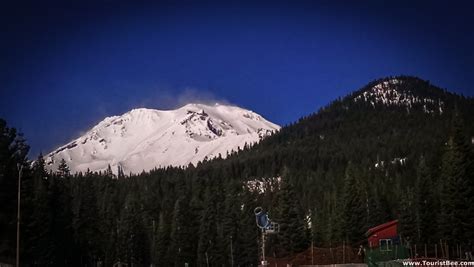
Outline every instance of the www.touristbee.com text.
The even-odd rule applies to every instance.
[[[419,261],[404,261],[403,264],[405,266],[474,266],[474,261],[451,261],[447,260],[437,261],[430,261],[423,260]]]

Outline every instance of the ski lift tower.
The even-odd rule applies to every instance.
[[[263,211],[262,207],[259,207],[255,208],[254,213],[256,217],[256,221],[257,225],[261,230],[262,246],[262,259],[260,267],[261,266],[268,266],[268,263],[265,258],[265,247],[266,235],[269,234],[275,234],[279,232],[279,224],[271,221],[269,218],[267,213]]]

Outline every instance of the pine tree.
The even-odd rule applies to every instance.
[[[279,256],[288,256],[302,251],[308,247],[309,239],[307,229],[307,223],[304,212],[295,197],[296,193],[292,184],[288,177],[283,177],[281,181],[280,188],[277,194],[278,202],[276,222],[280,224],[280,232],[277,237],[278,243],[278,252]]]
[[[32,174],[34,182],[34,195],[32,196],[31,203],[25,201],[24,208],[31,207],[30,211],[23,212],[27,224],[24,228],[24,234],[28,237],[25,241],[26,253],[29,257],[30,261],[35,262],[41,265],[49,263],[49,259],[53,257],[51,248],[52,244],[50,239],[52,226],[52,216],[50,216],[50,205],[48,193],[49,181],[45,167],[45,162],[41,153],[34,163],[32,169]]]
[[[435,223],[437,220],[435,211],[436,209],[435,199],[433,194],[435,189],[432,183],[431,175],[426,164],[425,158],[421,157],[418,167],[417,175],[416,194],[417,204],[416,208],[418,212],[417,223],[418,233],[417,240],[422,243],[430,243],[436,241],[434,234],[436,232]]]
[[[71,202],[68,185],[68,180],[54,176],[49,178],[48,191],[48,206],[51,225],[50,226],[50,232],[48,238],[51,244],[50,248],[50,252],[52,255],[48,260],[54,265],[67,265],[71,260],[71,256],[73,244],[71,241],[73,238],[73,233],[71,224],[72,218],[72,213],[70,208]],[[45,228],[45,225],[40,226]]]
[[[100,240],[101,253],[102,255],[100,259],[106,267],[114,264],[118,259],[117,255],[122,255],[117,253],[117,247],[122,247],[119,243],[119,233],[118,228],[122,226],[121,221],[121,212],[122,210],[117,207],[121,207],[121,201],[122,197],[118,197],[116,193],[118,188],[116,183],[110,179],[101,177],[101,191],[98,201],[99,203],[98,207],[100,220],[99,230],[104,236],[103,240]],[[122,251],[121,248],[118,250]]]
[[[74,234],[74,238],[77,243],[77,249],[76,253],[79,257],[81,265],[92,264],[95,258],[99,256],[100,241],[101,237],[99,223],[100,218],[98,213],[96,189],[93,183],[94,177],[86,177],[75,180],[72,189],[72,197],[71,201],[72,217],[72,227]]]
[[[159,223],[157,234],[156,243],[157,259],[155,259],[157,266],[173,266],[173,259],[168,254],[168,249],[170,242],[171,226],[169,220],[169,214],[162,211],[160,214]]]
[[[260,231],[255,224],[255,220],[254,209],[256,206],[255,200],[250,192],[243,192],[243,206],[241,210],[241,214],[239,222],[240,230],[238,235],[232,238],[239,244],[235,250],[235,266],[253,266],[258,260],[258,253],[257,255],[258,247],[257,240],[258,240]]]
[[[405,243],[410,244],[415,243],[418,238],[418,232],[417,217],[418,219],[417,211],[417,207],[415,198],[413,190],[407,189],[405,193],[402,196],[400,203],[400,214],[399,218],[400,230],[400,234]]]
[[[346,169],[344,188],[343,201],[342,224],[342,230],[344,234],[344,239],[349,242],[352,243],[358,242],[364,238],[366,219],[366,199],[362,190],[362,186],[358,177],[356,177],[356,170],[350,162]]]
[[[180,265],[194,256],[189,265],[206,265],[206,253],[211,265],[230,266],[230,235],[235,255],[234,266],[251,266],[258,262],[260,233],[252,210],[258,205],[269,209],[271,219],[282,224],[280,235],[268,235],[267,255],[274,256],[272,248],[278,248],[280,236],[288,249],[283,253],[292,254],[298,244],[290,242],[308,239],[292,237],[301,233],[300,228],[306,228],[305,215],[311,210],[313,239],[323,246],[334,246],[342,240],[360,241],[367,228],[390,220],[398,210],[403,241],[420,242],[445,241],[463,244],[473,240],[474,191],[472,137],[474,130],[472,120],[449,122],[450,105],[458,100],[466,118],[473,118],[472,100],[440,92],[418,80],[405,78],[396,88],[406,92],[415,88],[420,99],[440,99],[434,113],[427,114],[421,106],[404,107],[365,103],[351,97],[338,99],[317,113],[306,117],[251,147],[247,145],[238,152],[227,153],[227,159],[210,160],[195,167],[191,163],[186,169],[170,167],[132,175],[126,179],[122,169],[117,169],[118,179],[112,179],[110,167],[100,173],[55,174],[46,172],[44,161],[40,156],[29,173],[25,140],[0,119],[0,259],[14,257],[18,162],[25,167],[22,185],[22,262],[32,265],[91,266],[98,260],[104,259],[104,266],[110,266],[118,260],[139,265],[148,265],[147,254],[153,253],[153,265],[166,266]],[[264,193],[242,190],[242,181],[253,180],[257,177],[276,177],[283,173],[283,183],[289,183],[292,190],[279,183],[266,183]],[[435,218],[439,217],[440,229],[428,228],[436,225]],[[407,157],[402,165],[394,157]],[[426,158],[426,163],[416,161],[421,155]],[[67,236],[72,226],[76,234]],[[443,115],[437,112],[438,107],[443,108]],[[347,161],[353,161],[352,168],[347,166]],[[358,93],[372,88],[373,83]],[[148,239],[154,239],[153,245],[148,244]],[[441,172],[434,168],[442,164]],[[427,110],[434,108],[427,103]]]
[[[344,199],[339,197],[335,190],[329,195],[329,197],[326,209],[326,213],[328,218],[323,227],[325,227],[325,239],[328,243],[325,243],[331,246],[334,242],[339,242],[345,240],[344,221]]]
[[[60,177],[64,177],[69,176],[70,172],[70,170],[64,158],[62,158],[58,167],[58,174]]]
[[[323,215],[323,211],[317,208],[313,208],[312,212],[311,213],[311,240],[315,245],[319,246],[323,245],[324,242],[327,234],[325,230],[327,229],[324,226],[327,221],[328,217],[324,218]]]
[[[441,198],[441,206],[440,227],[441,233],[445,239],[453,243],[463,244],[467,243],[474,238],[474,214],[468,211],[473,211],[472,204],[474,200],[474,194],[472,166],[473,163],[471,147],[465,134],[464,129],[464,124],[459,114],[456,113],[453,119],[452,129],[443,158],[441,176],[443,183]]]
[[[108,166],[105,172],[105,176],[109,178],[114,178],[115,176],[113,173],[112,169],[109,163]]]
[[[17,133],[16,128],[9,128],[4,120],[0,119],[0,202],[2,206],[0,210],[0,257],[9,258],[14,258],[15,252],[14,250],[16,241],[15,231],[16,225],[17,190],[18,186],[18,179],[19,173],[18,166],[23,166],[23,173],[27,174],[29,165],[27,161],[27,156],[29,148],[21,133]]]
[[[41,152],[40,153],[37,159],[33,164],[32,169],[32,174],[36,181],[37,180],[42,180],[46,178],[48,174],[46,170],[44,157],[43,156]]]
[[[125,175],[123,171],[123,169],[119,164],[117,167],[117,178],[118,178],[120,179],[125,177]]]
[[[366,229],[385,223],[391,220],[390,211],[390,205],[387,200],[380,188],[375,187],[374,190],[370,191],[371,195],[369,198],[369,206],[368,223]]]
[[[149,240],[144,223],[140,215],[142,212],[140,202],[136,192],[136,188],[132,186],[130,191],[126,198],[126,200],[122,209],[121,222],[120,237],[123,243],[121,252],[122,260],[127,262],[130,265],[146,265],[150,262],[149,247]]]
[[[183,266],[187,263],[193,266],[196,253],[192,240],[194,240],[195,230],[193,227],[194,216],[193,211],[190,207],[188,198],[186,195],[182,195],[175,201],[171,232],[171,242],[169,248],[169,255],[173,260],[175,266]]]
[[[225,191],[226,193],[224,202],[223,219],[223,227],[225,250],[224,249],[225,261],[226,265],[232,265],[232,261],[236,262],[235,261],[235,252],[240,246],[240,241],[238,237],[240,232],[240,221],[242,200],[240,199],[240,195],[241,187],[239,183],[233,181],[229,181]]]
[[[223,240],[223,233],[222,224],[218,214],[219,209],[218,204],[220,204],[217,188],[220,188],[217,186],[211,186],[206,188],[204,202],[203,204],[204,208],[200,217],[199,238],[197,252],[198,253],[197,258],[198,265],[206,265],[208,261],[218,265],[224,264],[224,260],[222,244]]]

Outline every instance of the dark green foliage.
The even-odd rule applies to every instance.
[[[344,186],[342,218],[341,224],[342,228],[343,238],[351,244],[361,241],[365,238],[364,234],[366,230],[365,225],[366,219],[368,215],[367,212],[367,196],[360,178],[356,174],[357,172],[350,162],[346,170],[346,174]]]
[[[280,224],[280,232],[276,238],[277,242],[275,250],[277,255],[283,257],[302,251],[308,247],[309,240],[307,228],[306,214],[298,202],[296,197],[297,193],[288,178],[283,177],[277,195],[276,215],[274,220]]]
[[[365,191],[368,195],[367,201],[368,199],[367,225],[364,229],[368,229],[373,227],[384,223],[389,221],[393,219],[390,203],[388,201],[386,195],[383,194],[383,192],[387,192],[386,190],[382,190],[377,188],[371,188],[371,190]]]
[[[170,214],[161,213],[159,220],[159,227],[157,233],[155,251],[156,249],[156,258],[153,260],[160,266],[172,266],[175,259],[168,254],[168,249],[171,242],[170,238],[171,232],[171,227]]]
[[[254,208],[261,205],[281,227],[279,234],[268,236],[267,256],[292,255],[307,248],[312,240],[316,246],[336,246],[344,242],[355,243],[364,242],[367,229],[393,219],[399,219],[402,238],[413,243],[435,242],[440,239],[455,243],[472,243],[474,239],[474,179],[472,139],[474,135],[474,101],[439,89],[422,80],[411,77],[395,77],[404,82],[393,86],[404,92],[410,91],[420,99],[428,98],[436,100],[425,107],[419,103],[408,109],[404,106],[354,101],[354,97],[391,78],[375,81],[349,96],[336,100],[316,113],[301,119],[252,147],[246,146],[237,152],[229,152],[225,160],[220,157],[186,168],[170,167],[134,175],[125,175],[120,167],[115,175],[110,167],[103,173],[69,173],[65,159],[57,173],[48,173],[41,155],[32,166],[26,161],[28,147],[19,134],[0,119],[0,260],[14,258],[17,178],[17,162],[25,166],[22,188],[24,214],[22,218],[22,258],[25,263],[55,266],[92,266],[98,262],[108,267],[119,261],[138,266],[183,266],[186,261],[192,266],[206,266],[208,259],[211,266],[230,266],[233,258],[234,266],[255,266],[258,261],[260,232],[255,223]],[[251,189],[248,182],[263,182],[263,192]],[[443,101],[442,112],[424,112],[425,108],[437,110],[439,101]]]
[[[61,159],[60,163],[58,167],[58,171],[57,171],[59,176],[66,177],[64,176],[69,176],[70,172],[70,170],[65,160],[66,159]]]
[[[172,224],[171,225],[171,240],[169,248],[169,255],[174,263],[174,266],[184,266],[186,262],[191,265],[195,265],[195,257],[197,230],[193,222],[196,220],[194,212],[190,207],[189,198],[184,192],[176,201],[174,207]]]
[[[437,213],[432,211],[439,210],[435,198],[436,192],[432,177],[425,160],[422,156],[418,167],[416,190],[416,196],[418,215],[417,219],[418,231],[418,241],[422,244],[432,243],[437,241],[437,238],[434,234],[437,230],[436,224],[433,222],[437,222]]]
[[[27,179],[28,167],[26,158],[29,148],[21,134],[17,133],[16,129],[8,127],[5,121],[0,118],[0,201],[1,205],[0,212],[0,257],[13,258],[15,254],[16,238],[16,218],[17,206],[18,170],[19,165],[23,166],[25,179]]]
[[[118,237],[122,250],[118,252],[121,261],[129,264],[130,265],[144,265],[150,262],[149,244],[150,244],[149,236],[147,235],[147,231],[151,225],[147,225],[143,220],[141,204],[136,191],[134,192],[130,192],[126,198],[124,206],[122,210],[119,224]]]
[[[400,213],[399,217],[400,225],[400,234],[403,241],[407,244],[414,244],[418,239],[418,225],[417,221],[418,217],[418,212],[416,204],[415,196],[413,190],[407,189],[402,195],[400,202]]]
[[[258,258],[258,248],[257,240],[260,232],[256,225],[254,213],[254,209],[257,205],[253,196],[248,192],[243,192],[242,201],[242,207],[240,219],[238,220],[239,228],[240,229],[238,235],[233,236],[233,241],[235,245],[234,250],[234,266],[255,266]]]
[[[31,236],[31,238],[25,240],[25,244],[26,252],[39,264],[44,264],[48,263],[51,256],[51,246],[53,245],[49,237],[51,229],[50,230],[51,221],[49,201],[48,189],[49,187],[48,176],[45,169],[45,164],[42,155],[40,155],[33,165],[32,172],[32,177],[34,181],[34,193],[32,197],[23,201],[23,219],[28,222],[23,229],[23,234],[27,236]]]
[[[94,177],[83,177],[76,180],[71,189],[72,199],[71,209],[73,214],[72,217],[72,227],[75,239],[77,243],[79,251],[81,265],[89,264],[98,259],[99,251],[99,244],[93,241],[101,237],[99,229],[100,228],[97,201],[98,195],[93,192],[95,192],[94,187],[97,181],[93,181]]]
[[[197,251],[197,261],[199,265],[206,265],[208,261],[219,265],[224,264],[224,247],[221,245],[224,244],[224,236],[221,212],[223,208],[222,201],[222,188],[219,181],[214,181],[206,188],[203,205],[203,209],[200,218],[199,237]]]
[[[233,182],[229,182],[225,190],[225,197],[223,219],[222,223],[223,225],[223,235],[225,247],[223,252],[225,265],[227,266],[232,265],[233,260],[235,264],[236,259],[235,252],[240,250],[242,248],[242,244],[240,236],[243,229],[249,229],[243,226],[242,227],[240,220],[242,216],[246,216],[242,213],[241,209],[243,201],[242,196],[242,187],[239,183]]]
[[[464,123],[458,114],[454,114],[451,134],[446,145],[446,150],[443,156],[441,175],[442,182],[441,195],[441,207],[440,226],[442,236],[452,243],[466,243],[474,238],[474,215],[472,212],[472,203],[474,203],[474,194],[472,164],[473,164],[472,151],[472,146],[469,142],[465,132],[465,128]]]

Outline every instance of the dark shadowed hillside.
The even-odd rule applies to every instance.
[[[220,158],[184,168],[167,168],[130,176],[119,171],[117,176],[110,169],[103,173],[85,173],[71,174],[66,164],[61,164],[59,171],[48,173],[41,158],[30,167],[25,161],[24,208],[28,212],[23,218],[23,254],[26,262],[55,265],[84,265],[99,261],[108,266],[118,260],[139,265],[180,266],[187,262],[194,266],[204,266],[208,260],[218,265],[229,265],[233,258],[235,266],[251,266],[257,262],[258,231],[253,212],[255,206],[262,206],[274,221],[280,223],[280,234],[269,237],[267,254],[275,256],[288,256],[306,249],[312,240],[317,246],[334,246],[344,241],[355,246],[366,242],[364,234],[368,228],[392,219],[399,219],[402,235],[416,243],[436,242],[441,239],[453,244],[471,244],[474,240],[474,189],[473,148],[474,126],[474,100],[450,93],[418,78],[399,76],[377,80],[282,129],[253,147],[247,146],[224,159]],[[0,253],[5,258],[12,258],[12,236],[2,230]],[[0,124],[4,138],[1,154],[6,156],[13,153],[7,144],[15,142],[7,125]],[[12,197],[16,185],[2,173],[0,190],[3,198]],[[2,209],[2,224],[13,229],[14,210]]]

